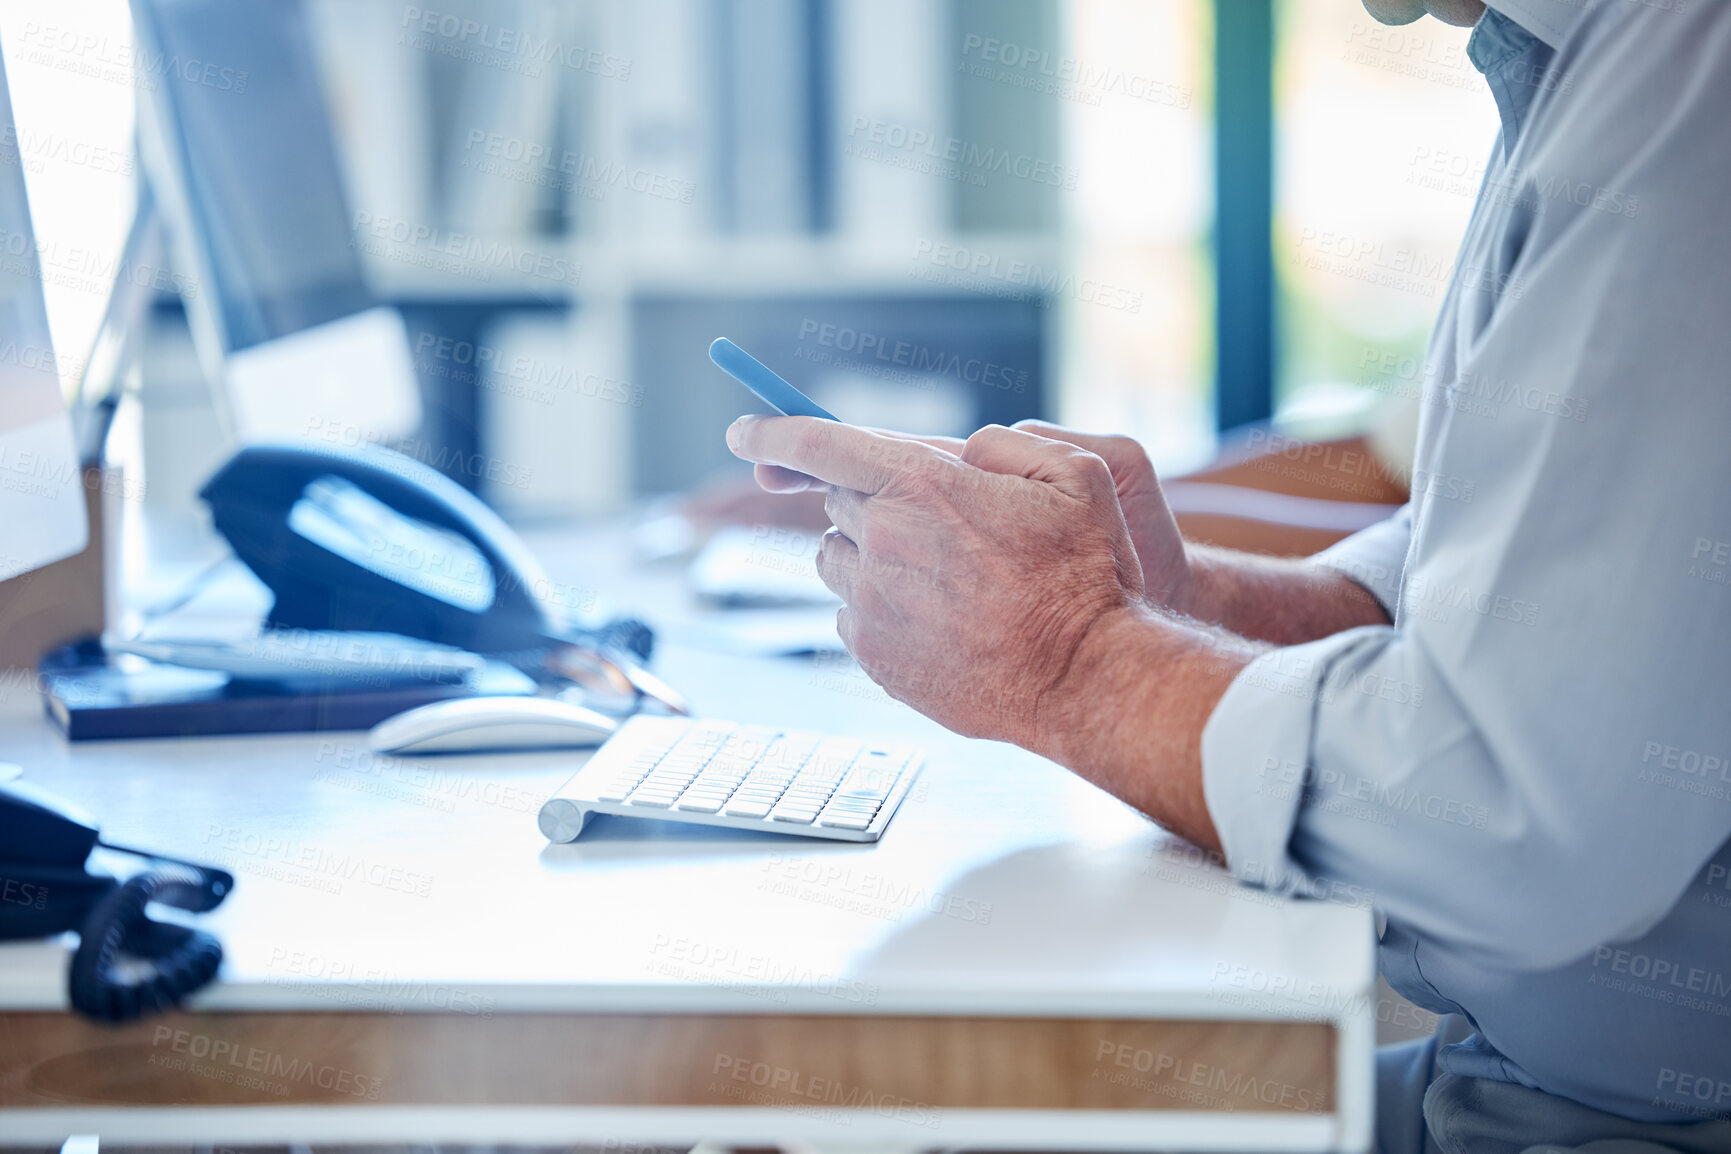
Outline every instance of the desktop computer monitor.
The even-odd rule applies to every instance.
[[[54,352],[43,290],[43,266],[31,220],[19,134],[14,123],[4,61],[0,57],[0,579],[7,579],[79,552],[86,546],[88,528],[82,472],[60,383],[59,362]]]
[[[352,241],[348,202],[304,5],[298,0],[243,4],[228,0],[131,0],[140,60],[158,63],[139,115],[145,169],[165,210],[190,287],[182,293],[200,357],[238,438],[244,441],[304,437],[315,422],[337,421],[354,426],[351,439],[386,440],[413,431],[420,419],[419,394],[402,319],[373,299]]]

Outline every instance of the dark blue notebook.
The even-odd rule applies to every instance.
[[[532,694],[537,686],[527,675],[506,663],[490,662],[479,672],[455,681],[410,680],[380,685],[333,679],[305,679],[291,683],[236,680],[226,674],[150,662],[137,657],[105,655],[95,642],[50,651],[39,664],[40,680],[47,712],[70,741],[129,738],[368,729],[384,719],[422,704],[470,696]]]

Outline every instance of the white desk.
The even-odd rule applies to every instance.
[[[1373,930],[1366,910],[1277,902],[1240,889],[1122,805],[1049,763],[1012,748],[960,739],[881,697],[864,677],[801,661],[757,661],[665,646],[657,668],[710,715],[917,741],[930,753],[926,773],[876,848],[602,818],[574,844],[550,847],[535,830],[534,812],[582,754],[373,759],[356,733],[65,745],[42,718],[34,693],[13,687],[0,705],[0,747],[37,782],[97,812],[109,839],[217,862],[237,873],[235,894],[207,923],[226,945],[224,977],[185,1012],[114,1030],[85,1025],[64,1012],[64,945],[0,947],[0,1143],[54,1143],[77,1131],[131,1144],[303,1141],[715,1142],[1034,1149],[1355,1150],[1369,1146],[1373,1051]],[[666,599],[665,577],[610,585]]]

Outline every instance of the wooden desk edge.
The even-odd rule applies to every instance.
[[[21,1110],[87,1107],[251,1106],[732,1107],[890,1113],[905,1123],[955,1110],[1245,1113],[1288,1117],[1332,1114],[1338,1103],[1340,1042],[1334,1023],[1292,1020],[745,1014],[545,1013],[541,1014],[180,1012],[118,1027],[101,1027],[62,1013],[0,1011],[0,1109]]]

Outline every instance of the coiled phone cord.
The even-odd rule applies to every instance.
[[[146,1013],[173,1007],[215,978],[223,956],[221,944],[207,932],[151,920],[146,911],[148,903],[207,885],[203,872],[180,864],[158,862],[150,869],[112,888],[91,910],[80,931],[80,941],[69,965],[69,993],[73,1008],[90,1017],[112,1023],[130,1021]],[[121,954],[144,961],[145,965],[120,967]]]

